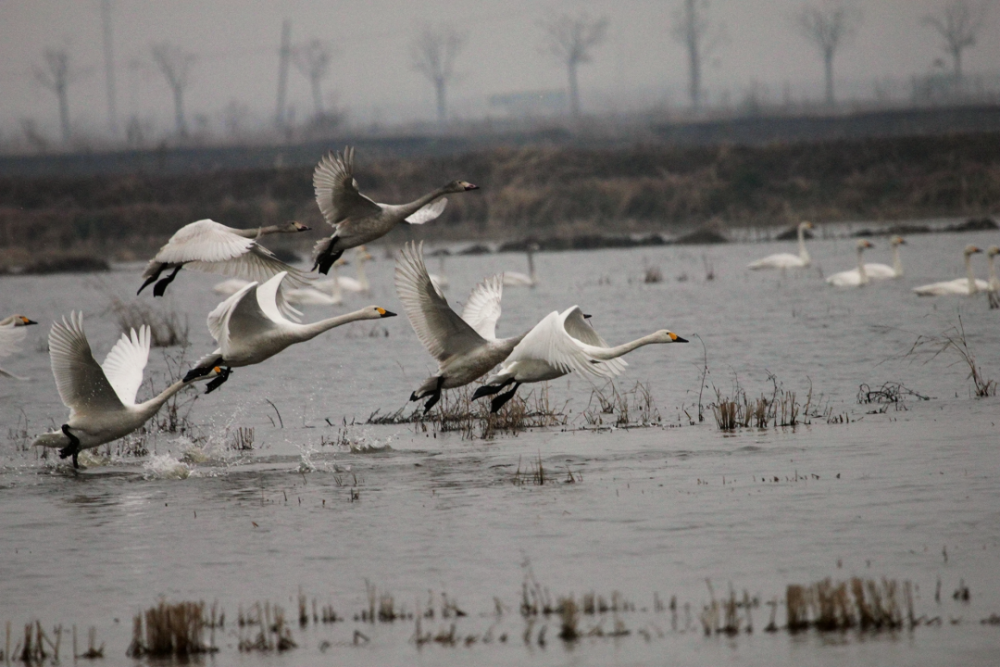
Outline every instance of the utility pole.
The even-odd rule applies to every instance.
[[[101,0],[100,10],[102,19],[107,100],[108,106],[109,126],[112,136],[118,136],[118,124],[116,102],[116,95],[111,13],[111,0]]]
[[[283,129],[286,123],[285,114],[285,109],[287,85],[287,78],[292,49],[291,48],[291,23],[288,18],[283,21],[281,44],[279,52],[279,65],[276,118],[276,124],[279,129]]]

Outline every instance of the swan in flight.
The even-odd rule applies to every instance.
[[[934,296],[954,294],[966,295],[970,296],[988,288],[987,281],[975,279],[971,263],[971,256],[983,251],[974,245],[970,244],[963,251],[967,277],[914,287],[912,291],[921,296]]]
[[[833,274],[826,278],[826,282],[831,285],[839,287],[856,287],[865,285],[870,282],[870,278],[867,272],[867,267],[863,262],[863,253],[865,249],[875,247],[866,239],[857,240],[857,268]]]
[[[108,354],[103,365],[99,365],[93,355],[84,330],[82,313],[71,313],[69,319],[54,323],[49,336],[49,346],[52,369],[58,392],[63,402],[70,410],[69,418],[58,430],[38,436],[31,445],[58,448],[60,458],[72,457],[74,468],[79,468],[78,455],[82,450],[89,449],[125,436],[139,428],[154,415],[168,399],[188,384],[187,379],[176,382],[154,397],[138,405],[135,400],[148,358],[151,338],[149,325],[141,326],[138,333],[133,329],[121,337]],[[221,368],[210,369],[206,376],[219,375]]]
[[[447,201],[445,194],[477,190],[478,186],[459,180],[453,181],[407,204],[393,205],[377,203],[360,193],[354,175],[354,148],[346,147],[343,154],[331,153],[324,157],[314,170],[313,183],[318,206],[327,223],[335,228],[333,235],[316,243],[313,250],[314,269],[325,275],[332,264],[344,251],[373,241],[385,235],[399,223],[422,224],[434,220],[444,211]]]
[[[504,272],[504,286],[530,287],[533,288],[538,284],[533,259],[533,252],[539,248],[536,244],[529,244],[526,249],[527,259],[529,274],[525,275],[524,273],[514,272]]]
[[[22,315],[15,314],[0,321],[0,359],[5,358],[17,350],[17,346],[24,338],[26,334],[22,327],[38,323]],[[8,377],[19,380],[26,380],[27,378],[14,375],[0,368],[0,377]]]
[[[189,381],[212,372],[214,368],[221,367],[221,374],[209,383],[206,393],[213,391],[228,379],[231,368],[258,364],[275,355],[291,345],[307,341],[330,329],[355,321],[392,317],[396,314],[377,306],[370,306],[357,311],[307,324],[292,323],[282,315],[276,304],[276,298],[286,273],[281,272],[262,284],[252,282],[217,306],[208,316],[207,322],[210,333],[220,346],[215,351],[201,359],[196,366],[185,375],[185,380]]]
[[[492,399],[491,412],[496,412],[512,398],[520,384],[551,380],[575,371],[589,377],[609,378],[620,374],[627,364],[621,357],[635,349],[651,344],[687,343],[687,340],[668,330],[661,330],[622,345],[611,348],[591,326],[578,306],[574,306],[560,313],[554,310],[530,330],[502,364],[499,371],[487,379],[485,384],[476,390],[472,399],[498,394],[507,385],[514,384],[512,389]]]
[[[424,407],[425,414],[439,400],[442,390],[463,386],[481,377],[505,359],[522,339],[524,335],[498,340],[495,335],[496,324],[501,314],[501,301],[503,286],[502,274],[489,277],[473,289],[461,317],[449,306],[447,300],[434,289],[422,257],[422,242],[418,245],[411,242],[403,246],[395,270],[395,286],[407,316],[418,338],[425,348],[438,362],[438,372],[426,380],[411,395],[410,400],[415,401],[430,396]]]
[[[186,225],[177,231],[148,264],[142,276],[144,281],[137,294],[155,281],[154,296],[161,296],[183,266],[203,272],[215,273],[258,281],[266,280],[280,271],[291,271],[296,277],[296,282],[300,282],[300,272],[277,259],[270,251],[259,245],[257,241],[261,236],[278,233],[295,233],[307,231],[311,228],[294,221],[255,229],[235,229],[208,219],[204,219]],[[160,278],[161,272],[172,269],[171,273],[165,278]]]
[[[806,249],[804,236],[805,230],[812,229],[812,223],[805,221],[797,225],[798,245],[799,251],[798,255],[787,253],[780,253],[771,255],[748,264],[750,270],[771,269],[805,268],[809,266],[811,261],[810,255]]]
[[[899,246],[907,243],[901,236],[893,236],[890,241],[892,252],[893,265],[889,266],[885,264],[877,263],[866,263],[864,267],[869,278],[873,280],[901,278],[904,274],[902,264],[899,252]]]
[[[995,309],[1000,308],[1000,278],[998,278],[995,263],[995,258],[1000,252],[1000,246],[993,246],[987,248],[987,255],[989,263],[989,278],[987,284],[987,291],[989,304],[991,309]]]

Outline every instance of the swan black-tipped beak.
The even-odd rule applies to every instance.
[[[390,311],[388,311],[384,309],[379,309],[380,317],[382,318],[395,317],[398,315],[397,314]]]
[[[464,186],[464,190],[467,191],[475,190],[480,189],[479,186],[469,183],[465,183]]]
[[[583,318],[585,319],[589,319],[593,316],[590,314],[583,314]]]
[[[24,326],[32,325],[36,325],[39,323],[26,317],[21,317]]]
[[[298,232],[310,231],[311,229],[312,228],[296,221],[293,223],[296,228]]]
[[[673,334],[673,342],[678,343],[686,343],[690,342],[688,340],[676,335],[677,334]]]

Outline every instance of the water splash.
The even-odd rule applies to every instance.
[[[176,458],[170,453],[159,455],[152,455],[149,459],[143,466],[143,475],[144,479],[186,479],[191,475],[191,468],[184,462]]]

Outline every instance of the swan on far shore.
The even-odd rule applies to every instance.
[[[591,378],[609,378],[619,375],[627,365],[622,356],[644,345],[689,342],[669,330],[661,330],[622,345],[611,348],[591,326],[578,306],[574,306],[560,313],[554,310],[530,330],[502,364],[500,370],[489,378],[473,395],[473,399],[496,394],[491,403],[491,412],[496,412],[512,398],[521,384],[552,380],[574,371]],[[504,394],[498,393],[510,383],[514,387]]]
[[[503,277],[503,282],[504,286],[513,287],[535,287],[538,283],[533,258],[533,252],[539,248],[534,244],[529,244],[526,249],[528,267],[529,271],[528,275],[518,272],[504,272]]]
[[[38,323],[22,315],[16,314],[0,320],[0,359],[7,357],[18,349],[16,348],[26,335],[23,327]],[[0,377],[7,377],[19,380],[25,380],[29,378],[17,376],[0,368]]]
[[[865,285],[869,283],[870,279],[867,273],[867,268],[863,261],[863,250],[874,247],[870,242],[865,239],[857,240],[856,248],[857,256],[857,268],[836,273],[827,277],[826,282],[832,286],[843,287],[856,287]]]
[[[357,278],[334,275],[327,279],[314,281],[313,285],[316,289],[333,292],[337,290],[367,294],[370,290],[370,284],[364,268],[364,264],[375,259],[366,249],[365,246],[359,246],[354,253],[354,261],[357,266]],[[337,259],[332,266],[337,266],[348,263],[342,259]]]
[[[346,147],[343,154],[331,153],[324,157],[315,168],[313,178],[316,201],[324,218],[335,230],[332,236],[315,243],[313,254],[314,264],[313,269],[325,274],[344,251],[373,241],[385,235],[400,223],[423,224],[439,217],[447,204],[444,194],[477,190],[478,186],[459,180],[453,181],[407,204],[397,205],[380,204],[360,193],[354,175],[354,148]]]
[[[987,281],[975,279],[971,263],[971,256],[983,251],[974,245],[970,244],[963,251],[965,266],[967,277],[923,285],[913,288],[913,292],[921,296],[936,296],[953,294],[966,295],[970,296],[988,288]]]
[[[82,313],[71,313],[69,319],[54,323],[49,336],[50,359],[57,389],[64,404],[71,409],[69,417],[59,430],[39,435],[31,445],[58,448],[60,458],[72,457],[73,467],[79,469],[78,454],[83,450],[93,448],[125,436],[139,428],[155,414],[167,400],[189,383],[187,379],[175,382],[156,396],[137,405],[135,399],[143,380],[143,372],[148,360],[151,338],[149,325],[142,325],[137,333],[134,328],[121,337],[108,354],[102,366],[94,358],[84,330]],[[209,368],[205,374],[206,378],[221,374],[220,368]]]
[[[811,259],[805,245],[804,232],[808,229],[812,229],[812,223],[803,220],[797,227],[799,254],[795,255],[788,253],[777,253],[752,262],[748,266],[750,270],[804,268],[810,265]]]
[[[222,367],[221,375],[209,383],[207,393],[217,388],[228,379],[230,369],[259,363],[275,355],[293,344],[307,341],[330,329],[359,320],[387,318],[396,315],[378,306],[370,306],[357,311],[307,324],[298,324],[283,317],[276,304],[276,298],[286,274],[281,272],[263,284],[251,283],[218,305],[208,316],[207,323],[210,333],[220,346],[215,351],[205,356],[185,375],[185,380],[192,380],[210,372],[213,368]]]
[[[443,389],[463,386],[483,376],[508,356],[524,335],[503,339],[495,338],[495,327],[501,313],[500,303],[503,287],[503,274],[488,278],[474,288],[461,318],[448,304],[447,300],[435,290],[427,271],[422,254],[422,245],[411,242],[403,246],[395,270],[395,284],[398,296],[418,338],[425,348],[438,362],[438,372],[423,382],[410,396],[411,402],[430,397],[424,406],[425,414],[439,400]]]

